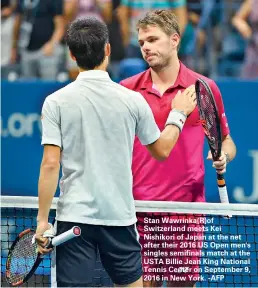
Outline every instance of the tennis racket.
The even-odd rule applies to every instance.
[[[201,123],[203,127],[210,150],[212,155],[213,161],[217,161],[221,155],[222,142],[222,138],[220,122],[216,105],[213,94],[208,84],[202,79],[198,79],[196,82],[195,87],[196,92],[197,104],[199,111]],[[225,180],[223,175],[217,174],[217,182],[221,203],[229,203],[227,189]]]
[[[6,279],[8,283],[12,286],[19,286],[27,282],[32,276],[40,264],[43,259],[43,255],[39,254],[37,248],[37,244],[35,240],[35,235],[36,231],[31,229],[27,229],[19,234],[13,243],[9,251],[6,264]],[[47,231],[42,236],[48,238],[48,243],[46,248],[52,248],[61,244],[75,237],[80,236],[81,232],[80,227],[74,226],[73,228],[55,237],[54,238],[53,228]]]

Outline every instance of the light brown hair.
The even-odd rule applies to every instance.
[[[162,9],[158,9],[160,10],[155,10],[147,13],[145,17],[144,18],[139,20],[137,24],[137,30],[139,31],[140,28],[145,28],[150,25],[159,27],[161,30],[169,36],[173,34],[173,33],[177,33],[180,37],[180,30],[176,15],[170,11],[168,10]]]

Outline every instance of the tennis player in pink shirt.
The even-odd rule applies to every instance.
[[[214,168],[221,174],[225,173],[227,164],[236,156],[236,148],[230,134],[221,94],[215,82],[189,69],[178,60],[178,52],[180,41],[180,32],[177,20],[171,12],[166,10],[157,10],[149,13],[138,22],[138,39],[143,57],[150,67],[148,70],[122,81],[120,84],[130,89],[141,93],[151,107],[156,122],[160,130],[164,129],[167,117],[171,109],[171,101],[179,91],[183,91],[199,78],[203,78],[207,81],[214,95],[218,109],[223,137],[222,154],[219,161],[213,162]],[[191,202],[205,202],[203,149],[205,136],[199,118],[197,107],[188,117],[177,143],[167,160],[163,162],[158,162],[152,158],[145,147],[141,145],[140,141],[136,138],[134,147],[132,167],[133,175],[133,193],[136,200],[174,201]],[[153,256],[149,258],[148,253],[151,249],[146,243],[146,234],[158,234],[154,232],[145,231],[144,226],[151,216],[154,219],[165,217],[164,215],[145,216],[138,213],[138,229],[142,246],[142,256],[145,275],[143,284],[147,287],[157,287],[161,285],[161,275],[168,277],[167,287],[193,287],[198,280],[198,264],[189,265],[189,257],[168,257],[181,260],[173,264],[171,269],[163,269],[164,265],[159,263],[152,263]],[[166,252],[183,250],[180,246],[181,241],[173,248],[169,248]],[[159,267],[160,277],[155,273],[149,272],[151,267]],[[158,259],[163,258],[163,263],[168,258],[166,253]],[[177,276],[183,275],[184,278],[170,277],[173,273]],[[194,233],[201,239],[202,232]],[[195,248],[197,255],[201,249]],[[210,152],[207,158],[212,160]],[[193,246],[190,250],[194,250]]]

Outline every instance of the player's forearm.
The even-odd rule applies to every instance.
[[[57,187],[59,176],[60,164],[58,163],[54,164],[42,163],[40,171],[40,174],[38,186],[38,191],[39,207],[37,219],[39,221],[48,221],[48,219],[49,213],[53,198],[55,194]]]
[[[147,149],[148,149],[152,157],[159,161],[163,161],[167,159],[171,151],[175,145],[179,136],[180,132],[179,128],[177,126],[171,125],[167,125],[163,131],[162,132],[159,139],[154,142],[154,143],[147,145]]]
[[[185,113],[182,111],[178,110],[174,108],[170,112],[165,125],[165,129],[163,130],[159,139],[157,140],[161,142],[161,151],[164,153],[165,159],[169,156],[177,141],[180,133],[182,130],[187,117]]]
[[[227,154],[228,154],[229,161],[231,161],[235,158],[236,154],[236,147],[231,137],[229,136],[231,135],[227,135],[224,139],[222,143],[222,151]]]
[[[167,125],[164,130],[163,130],[159,139],[158,140],[158,145],[160,145],[160,151],[162,155],[163,153],[165,159],[168,158],[178,139],[180,134],[180,131],[178,127],[173,125]]]
[[[176,108],[173,108],[170,112],[165,125],[165,129],[162,132],[159,139],[153,143],[147,146],[147,147],[151,154],[154,158],[160,161],[162,161],[168,158],[178,139],[179,135],[182,130],[187,117],[188,113],[185,114],[183,111],[184,109],[177,110]],[[176,96],[174,100],[179,98]]]

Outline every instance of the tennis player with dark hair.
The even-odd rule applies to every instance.
[[[212,164],[220,174],[225,173],[227,163],[233,160],[236,154],[236,148],[230,134],[220,91],[215,82],[189,69],[179,61],[178,54],[180,39],[180,32],[178,22],[174,14],[166,10],[156,10],[149,13],[138,22],[138,40],[143,57],[148,64],[150,68],[143,72],[121,82],[123,86],[135,91],[140,92],[142,96],[148,103],[153,112],[156,123],[161,131],[165,128],[166,120],[170,112],[170,103],[180,90],[182,95],[189,85],[194,84],[199,77],[207,81],[214,95],[219,113],[223,137],[222,152],[220,159]],[[162,163],[155,161],[149,154],[137,138],[134,145],[132,166],[133,176],[133,195],[136,200],[175,201],[190,202],[205,202],[204,183],[204,167],[203,150],[205,138],[199,115],[197,107],[187,119],[178,141],[168,159]],[[178,265],[172,265],[176,268],[183,267],[184,271],[179,269],[177,274],[167,270],[163,275],[169,279],[171,275],[180,276],[182,280],[168,282],[166,287],[189,287],[195,285],[199,273],[193,273],[196,265]],[[147,255],[149,248],[144,248],[145,239],[156,238],[149,235],[143,236],[152,232],[144,230],[144,215],[138,213],[138,229],[142,246],[143,263],[145,272],[150,268],[161,268],[160,265],[150,265],[151,261]],[[147,281],[143,284],[147,287],[161,285],[151,273],[146,272],[147,278],[155,281]],[[168,249],[168,253],[181,251],[179,240],[176,248]],[[184,263],[189,263],[187,257],[173,256]],[[163,223],[159,216],[155,215],[156,223]],[[207,159],[212,159],[210,152]]]
[[[44,150],[39,179],[39,200],[37,239],[40,253],[46,253],[50,251],[44,248],[46,239],[41,236],[47,228],[50,206],[56,190],[61,162],[62,170],[62,177],[60,181],[60,195],[57,206],[57,235],[77,224],[81,229],[81,236],[56,248],[56,274],[58,287],[83,287],[91,285],[96,259],[96,252],[98,247],[102,264],[115,284],[130,287],[142,287],[142,274],[141,247],[139,243],[135,225],[137,221],[132,190],[132,174],[131,170],[133,143],[136,135],[155,159],[166,160],[177,141],[186,119],[196,106],[196,96],[194,86],[190,86],[170,103],[170,112],[166,120],[166,127],[161,134],[148,104],[140,94],[111,81],[106,71],[110,54],[110,46],[108,42],[108,30],[105,24],[94,18],[85,18],[74,21],[68,29],[66,39],[72,57],[77,63],[80,73],[75,81],[46,98],[42,111],[42,142]]]

